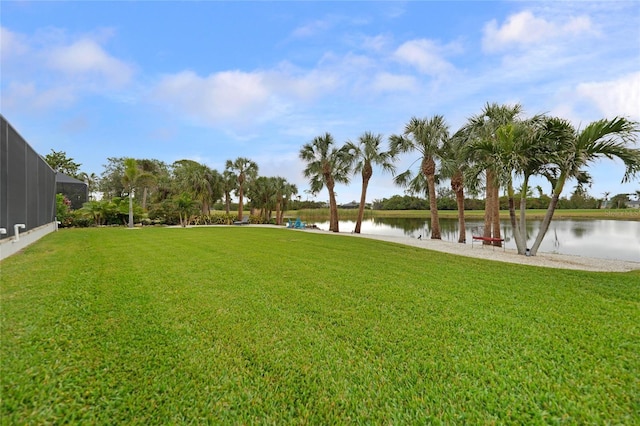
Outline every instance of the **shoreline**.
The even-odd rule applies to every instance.
[[[447,241],[371,234],[357,234],[349,232],[340,232],[336,233],[316,228],[296,229],[273,225],[261,224],[247,224],[243,225],[191,225],[186,228],[201,226],[218,226],[265,227],[285,230],[295,232],[313,232],[346,237],[363,238],[395,243],[430,250],[463,256],[524,265],[561,269],[597,272],[628,272],[640,269],[640,262],[598,258],[552,253],[539,253],[535,256],[528,256],[518,255],[516,250],[485,246],[479,243],[473,245]],[[171,226],[168,228],[182,228],[179,226]]]
[[[305,232],[321,232],[325,234],[339,235],[348,237],[365,238],[395,243],[462,256],[492,260],[503,262],[534,266],[562,269],[579,270],[595,272],[627,272],[640,269],[640,262],[597,258],[551,253],[539,253],[535,256],[528,256],[518,255],[516,249],[506,249],[495,247],[484,246],[480,243],[472,245],[446,241],[370,234],[337,233],[316,229],[304,229]]]

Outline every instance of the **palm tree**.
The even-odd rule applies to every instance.
[[[154,179],[148,181],[143,187],[143,191],[141,205],[143,210],[147,211],[147,202],[149,194],[152,190],[157,188],[162,176],[168,174],[167,165],[161,161],[153,159],[141,159],[137,160],[138,166],[143,172],[154,176]]]
[[[288,206],[288,203],[292,197],[298,193],[298,189],[296,185],[285,181],[285,184],[283,188],[281,200],[281,208],[279,216],[276,222],[280,225],[284,224],[283,223],[283,216]],[[300,199],[299,195],[297,199]]]
[[[152,175],[144,172],[139,168],[136,160],[132,158],[126,158],[124,161],[124,172],[122,178],[122,183],[125,189],[128,193],[129,202],[128,223],[128,228],[133,228],[133,197],[135,189],[146,184],[153,179]]]
[[[174,163],[174,173],[179,189],[177,192],[185,192],[190,195],[193,199],[200,202],[202,215],[210,215],[210,206],[218,200],[221,196],[221,179],[217,171],[211,169],[207,166],[191,160],[179,160]]]
[[[222,175],[222,189],[224,197],[225,203],[225,211],[227,215],[230,213],[231,196],[231,192],[237,189],[237,176],[233,172],[229,170],[225,170]]]
[[[368,185],[373,173],[373,165],[377,165],[381,167],[383,171],[390,172],[395,172],[395,167],[393,163],[396,154],[392,151],[382,151],[380,146],[382,138],[380,134],[375,135],[370,132],[365,132],[359,138],[357,143],[348,142],[346,145],[355,164],[353,172],[362,174],[362,189],[357,220],[354,232],[360,234],[366,200],[366,196]]]
[[[515,122],[522,111],[521,105],[517,104],[512,106],[487,103],[480,114],[470,118],[464,129],[472,140],[483,141],[488,144],[497,143],[497,131],[500,126]],[[484,237],[500,238],[499,197],[499,185],[496,167],[492,162],[494,158],[490,156],[482,156],[489,151],[483,150],[474,153],[471,149],[467,151],[471,162],[481,163],[485,164],[485,200]],[[493,245],[501,246],[501,242],[497,241]]]
[[[281,177],[271,178],[272,187],[275,193],[276,225],[282,225],[283,221],[283,214],[286,207],[287,202],[291,197],[293,195],[297,193],[297,188],[295,185],[291,184],[285,179]]]
[[[421,166],[420,170],[426,181],[429,198],[431,221],[431,239],[441,239],[435,185],[436,160],[439,159],[441,147],[449,137],[448,128],[443,116],[436,115],[429,119],[419,119],[414,116],[405,127],[403,135],[391,135],[390,140],[391,151],[395,153],[404,153],[416,151],[420,153]],[[413,180],[411,169],[395,177],[396,183],[405,186],[409,186]]]
[[[270,177],[264,177],[260,176],[253,180],[247,188],[246,193],[247,197],[251,200],[252,207],[260,209],[260,215],[263,221],[267,222],[275,204],[275,191],[274,178]]]
[[[179,213],[179,217],[181,226],[185,227],[189,224],[191,215],[194,209],[195,202],[188,193],[184,192],[183,193],[175,197],[174,201]]]
[[[466,232],[464,199],[465,197],[464,189],[465,185],[464,172],[468,168],[469,162],[463,148],[469,141],[468,135],[461,129],[444,143],[441,152],[441,173],[443,177],[449,177],[451,188],[455,195],[458,214],[459,236],[458,243],[466,243]]]
[[[92,194],[98,190],[99,182],[99,177],[94,173],[89,174],[85,172],[81,172],[78,176],[78,179],[81,180],[87,184],[88,197],[90,201],[94,198]]]
[[[640,149],[628,146],[636,143],[640,132],[640,127],[638,123],[621,117],[610,119],[603,119],[590,123],[581,131],[577,130],[566,120],[555,118],[547,119],[545,126],[545,138],[555,154],[551,161],[552,169],[546,174],[553,186],[552,198],[535,241],[531,249],[531,254],[535,255],[548,229],[560,196],[568,179],[583,179],[586,173],[584,169],[594,162],[603,157],[610,159],[619,158],[625,165],[626,169],[622,180],[623,184],[636,176],[640,171]]]
[[[335,147],[335,143],[331,134],[327,132],[325,135],[316,137],[310,143],[304,144],[299,153],[300,158],[308,164],[303,172],[305,177],[309,179],[311,193],[314,195],[318,193],[326,186],[329,193],[330,215],[330,231],[339,232],[337,204],[335,194],[335,183],[349,183],[350,167],[351,161],[347,149],[343,147],[339,149]]]
[[[258,165],[252,160],[242,157],[238,157],[235,161],[227,160],[226,165],[226,171],[235,172],[237,183],[237,193],[239,198],[238,213],[238,220],[241,220],[243,216],[243,200],[245,185],[257,177],[258,171]]]
[[[602,208],[603,208],[602,204],[608,202],[608,198],[611,192],[607,191],[603,193],[603,200],[600,205],[601,207]],[[606,206],[607,205],[603,206],[606,207]],[[639,190],[638,192],[640,192]],[[639,199],[640,201],[640,198]]]

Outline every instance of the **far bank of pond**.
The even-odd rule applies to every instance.
[[[574,219],[562,219],[554,218],[539,250],[541,252],[566,254],[607,259],[616,259],[640,262],[640,220]],[[430,238],[430,220],[426,211],[426,217],[370,217],[363,220],[361,233],[416,238]],[[459,229],[457,219],[442,217],[440,223],[442,240],[454,242],[458,241]],[[471,243],[472,235],[476,235],[481,231],[483,224],[482,216],[465,219],[467,244]],[[511,226],[507,219],[502,219],[501,230],[507,248],[515,248]],[[532,245],[542,221],[530,218],[527,222],[528,246]],[[355,220],[339,220],[340,232],[352,232],[355,227]],[[309,221],[325,231],[329,228],[328,219]]]

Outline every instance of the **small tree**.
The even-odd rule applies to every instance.
[[[67,157],[66,152],[62,151],[55,151],[52,149],[50,154],[47,154],[44,158],[51,168],[58,172],[60,172],[72,177],[77,178],[81,164],[74,162],[72,158]]]

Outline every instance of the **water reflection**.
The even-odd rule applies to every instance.
[[[640,221],[600,220],[553,220],[551,225],[540,247],[539,252],[557,253],[601,258],[626,260],[640,262]],[[363,221],[361,232],[366,234],[430,238],[430,219],[408,218],[374,218]],[[454,219],[440,219],[441,235],[444,241],[457,242],[459,232],[458,221]],[[515,248],[511,223],[504,219],[501,223],[501,231],[507,248]],[[466,220],[466,238],[468,242],[484,225],[483,220]],[[528,246],[532,246],[541,223],[539,220],[528,220],[527,225]],[[340,221],[341,232],[351,232],[355,227],[355,221]],[[328,230],[328,222],[317,222],[317,227]]]

